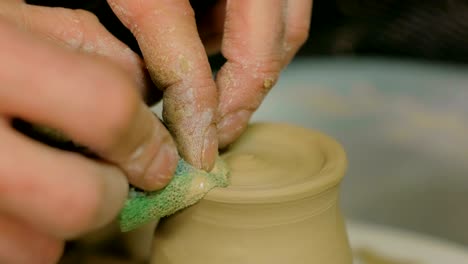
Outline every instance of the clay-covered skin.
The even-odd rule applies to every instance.
[[[339,185],[346,167],[346,157],[340,145],[332,139],[318,132],[285,124],[260,123],[250,126],[237,142],[221,155],[230,169],[230,177],[231,185],[226,188],[217,188],[208,193],[199,203],[161,221],[156,230],[151,263],[156,264],[200,263],[247,264],[267,263],[272,264],[326,263],[331,264],[352,264],[351,251],[348,242],[344,223],[338,203]]]

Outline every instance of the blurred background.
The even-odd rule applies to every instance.
[[[309,40],[299,52],[298,57],[335,56],[349,55],[368,56],[392,56],[456,63],[466,63],[468,59],[468,1],[464,0],[427,0],[423,1],[415,0],[314,0],[312,20]],[[58,6],[85,9],[95,13],[110,32],[125,42],[135,50],[139,50],[138,45],[129,31],[125,29],[113,13],[105,0],[84,1],[76,0],[26,0],[26,3],[49,6]],[[206,10],[218,0],[189,0],[196,11]],[[215,69],[217,61],[221,61],[220,56],[216,56],[212,58]],[[196,12],[201,17],[204,12]]]
[[[292,63],[285,71],[280,80],[254,118],[256,120],[271,120],[286,121],[321,130],[335,137],[345,146],[350,162],[348,174],[343,184],[342,203],[346,216],[350,218],[407,229],[439,237],[468,246],[468,4],[468,0],[315,0],[309,40]],[[128,32],[112,14],[104,1],[85,2],[77,1],[44,1],[36,0],[31,3],[83,8],[96,12],[110,31],[138,50],[136,43]],[[222,56],[215,56],[210,59],[215,71],[223,62]],[[210,5],[213,1],[190,1]]]
[[[412,0],[335,0],[331,1],[323,0],[315,0],[309,40],[300,53],[301,56],[330,56],[343,55],[376,56],[402,57],[421,60],[440,61],[454,63],[468,63],[468,0],[428,0],[424,1]]]
[[[275,118],[275,114],[283,115],[280,119],[290,120],[311,127],[323,130],[339,139],[345,145],[350,161],[350,168],[343,187],[343,207],[349,217],[413,230],[444,238],[468,245],[468,20],[468,1],[464,0],[335,0],[315,0],[309,39],[277,87],[278,93],[272,95],[262,112],[257,114],[258,119]],[[282,104],[299,108],[288,114],[274,113],[267,108],[282,100]],[[284,98],[293,96],[289,103],[284,102]],[[294,88],[292,94],[286,91]]]
[[[257,120],[285,120],[324,131],[338,139],[345,146],[350,162],[348,174],[343,185],[342,202],[346,215],[350,218],[412,230],[468,245],[468,13],[468,0],[436,0],[420,1],[388,0],[315,0],[309,39],[256,116]]]

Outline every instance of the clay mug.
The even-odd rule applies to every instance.
[[[197,204],[160,221],[154,237],[151,264],[345,264],[352,264],[352,257],[343,218],[339,206],[339,185],[346,170],[347,162],[344,150],[335,140],[319,132],[286,124],[257,123],[250,126],[240,139],[229,148],[222,156],[231,168],[231,185],[227,188],[215,188]]]

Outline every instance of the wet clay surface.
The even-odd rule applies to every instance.
[[[151,264],[176,264],[180,263],[203,264],[211,263],[236,264],[256,264],[261,263],[278,264],[288,263],[292,264],[307,263],[352,264],[352,257],[343,220],[338,203],[339,185],[347,165],[345,154],[340,145],[331,138],[317,131],[282,123],[255,123],[248,128],[245,134],[222,155],[230,170],[231,186],[214,189],[197,204],[163,220],[159,224],[154,237]]]

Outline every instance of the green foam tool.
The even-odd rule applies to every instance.
[[[229,183],[229,171],[226,163],[219,157],[210,173],[196,169],[182,159],[179,162],[174,176],[170,183],[163,189],[152,192],[142,192],[131,187],[128,198],[119,216],[120,228],[122,232],[130,231],[149,222],[168,216],[197,202],[201,199],[212,189],[216,187],[227,187]]]
[[[228,178],[229,172],[227,164],[219,157],[210,173],[195,168],[183,160],[179,160],[175,174],[170,183],[162,190],[151,192],[144,192],[131,187],[126,203],[119,216],[121,231],[126,232],[135,229],[144,224],[172,214],[182,209],[194,204],[201,199],[212,189],[216,187],[227,187],[229,182]],[[92,152],[85,148],[76,144],[59,131],[43,126],[28,123],[22,120],[14,120],[13,125],[17,130],[34,139],[44,143],[50,146],[65,150],[77,152],[89,157],[97,157]]]

